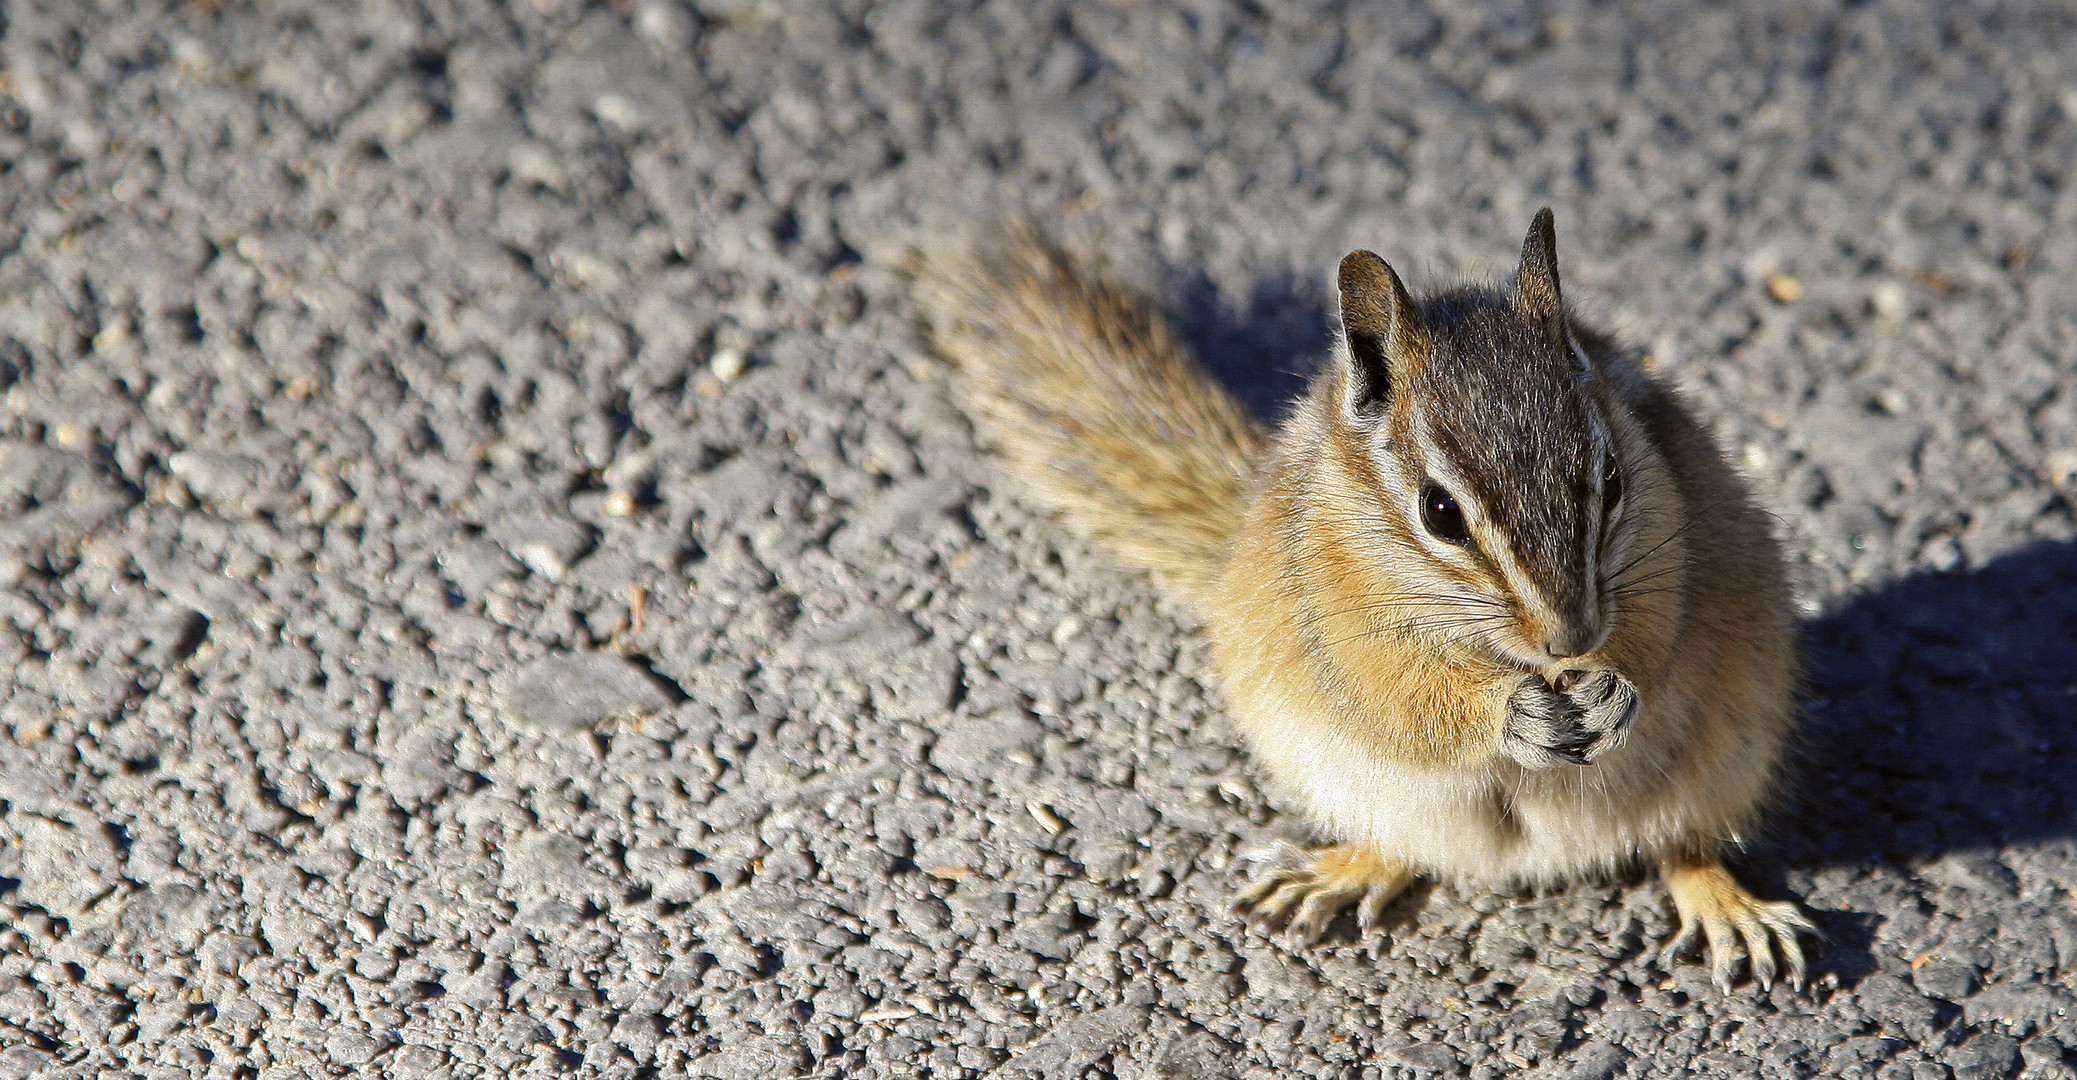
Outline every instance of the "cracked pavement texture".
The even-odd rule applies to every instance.
[[[7,4],[0,31],[0,819],[0,1077],[772,1077],[1769,1076],[2071,1078],[2077,1058],[2077,546],[2077,15],[2061,3],[1356,3],[445,0]],[[1829,937],[1811,991],[1715,993],[1699,964],[1662,965],[1674,915],[1656,882],[1590,882],[1538,897],[1417,889],[1379,934],[1342,924],[1311,949],[1251,929],[1227,910],[1238,852],[1304,831],[1237,748],[1182,615],[1000,485],[917,337],[897,262],[917,239],[1016,214],[1036,216],[1160,299],[1208,362],[1266,410],[1326,348],[1333,260],[1358,245],[1383,252],[1415,284],[1508,272],[1524,223],[1554,205],[1568,297],[1645,348],[1685,387],[1783,522],[1809,627],[1809,700],[1798,790],[1745,860],[1763,894],[1802,897]]]

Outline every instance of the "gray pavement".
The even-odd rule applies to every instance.
[[[124,3],[7,5],[0,40],[0,808],[0,1077],[778,1077],[1761,1076],[2069,1078],[2077,1061],[2077,526],[2077,17],[2063,4],[1462,4],[564,2]],[[1764,892],[1804,897],[1831,939],[1812,991],[1714,993],[1697,965],[1660,962],[1671,907],[1652,882],[1593,883],[1539,897],[1424,890],[1388,934],[1295,948],[1226,914],[1236,851],[1301,829],[1237,749],[1183,617],[999,485],[918,340],[894,262],[917,237],[1031,213],[1160,297],[1211,363],[1265,410],[1324,349],[1327,268],[1350,246],[1377,248],[1415,281],[1505,272],[1531,213],[1556,207],[1567,292],[1681,380],[1784,520],[1811,629],[1811,697],[1800,792],[1747,859]]]

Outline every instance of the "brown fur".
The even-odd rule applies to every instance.
[[[1252,465],[1261,455],[1263,436],[1238,403],[1201,373],[1159,316],[1130,293],[1104,280],[1079,276],[1061,253],[1024,231],[991,251],[941,250],[925,257],[916,279],[916,295],[938,351],[965,371],[967,398],[983,433],[1022,482],[1077,529],[1136,566],[1151,570],[1182,597],[1199,601],[1207,594],[1243,512]]]
[[[1794,907],[1760,904],[1720,869],[1719,851],[1741,842],[1763,813],[1792,723],[1793,631],[1780,552],[1761,510],[1677,397],[1612,342],[1565,315],[1547,210],[1531,231],[1513,292],[1453,291],[1416,304],[1383,260],[1358,252],[1341,264],[1344,333],[1334,361],[1267,442],[1231,398],[1196,369],[1152,310],[1115,285],[1079,274],[1062,254],[1024,234],[988,253],[926,257],[917,290],[938,351],[963,369],[971,411],[1016,474],[1079,530],[1168,583],[1204,615],[1232,716],[1272,774],[1307,798],[1323,828],[1347,842],[1273,873],[1246,894],[1274,915],[1296,906],[1310,934],[1343,903],[1382,904],[1413,872],[1471,882],[1555,882],[1642,861],[1663,864],[1686,927],[1707,930],[1717,977],[1727,980],[1741,937],[1761,981],[1772,979],[1777,951],[1801,979]],[[1584,765],[1555,766],[1507,743],[1524,683],[1564,686],[1605,669],[1635,685],[1634,721]],[[1420,518],[1424,493],[1452,475],[1470,538],[1444,544]],[[1600,446],[1612,451],[1624,495],[1600,502]],[[1551,652],[1552,642],[1599,642],[1575,657]]]

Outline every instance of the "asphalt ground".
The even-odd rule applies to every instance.
[[[0,1077],[1387,1077],[2071,1077],[2077,1058],[2077,545],[2077,15],[2064,3],[1029,3],[121,2],[6,6],[0,36],[0,824]],[[1811,990],[1715,992],[1700,965],[1659,959],[1675,919],[1656,882],[1590,882],[1537,897],[1420,889],[1385,933],[1296,946],[1229,915],[1236,852],[1305,829],[1239,750],[1185,617],[1000,484],[920,339],[897,263],[912,243],[1013,216],[1033,216],[1160,300],[1207,362],[1266,414],[1326,347],[1333,261],[1353,246],[1380,250],[1416,284],[1506,272],[1532,212],[1555,206],[1567,295],[1679,380],[1782,520],[1808,625],[1810,688],[1797,791],[1742,862],[1765,894],[1802,897],[1828,936]]]

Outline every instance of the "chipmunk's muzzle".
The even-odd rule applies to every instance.
[[[1544,649],[1554,660],[1563,661],[1588,654],[1601,645],[1605,638],[1601,627],[1577,621],[1571,621],[1546,635],[1541,644]]]

